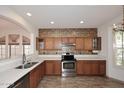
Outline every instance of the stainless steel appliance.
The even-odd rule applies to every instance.
[[[66,54],[67,55],[62,55],[62,61],[61,59],[62,65],[62,76],[76,76],[76,59],[74,59],[74,55]]]

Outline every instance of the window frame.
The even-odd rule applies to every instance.
[[[124,67],[124,31],[114,31],[114,36],[113,40],[114,38],[113,42],[114,54],[114,61],[116,66]],[[122,33],[121,40],[122,38],[121,43],[121,48],[118,44],[117,46],[116,39],[116,33],[117,33],[120,32]],[[119,58],[121,58],[117,56],[117,54],[118,50],[119,50],[123,51],[121,53],[121,57],[122,57],[120,65],[119,66],[119,62],[117,62],[117,57]]]

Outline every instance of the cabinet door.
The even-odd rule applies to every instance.
[[[83,50],[84,48],[84,38],[76,38],[75,42],[76,46],[76,49],[79,50]]]
[[[54,63],[52,62],[46,61],[45,65],[47,65],[45,67],[46,75],[53,75],[54,71]]]
[[[99,75],[99,64],[96,60],[95,62],[91,62],[92,65],[91,70],[91,74],[94,75]]]
[[[93,39],[89,37],[85,38],[84,39],[84,49],[87,50],[92,50],[93,48]]]
[[[105,61],[101,61],[103,62],[99,62],[99,75],[101,75],[105,76],[106,74],[106,65]]]
[[[49,38],[45,38],[45,49],[50,50],[50,49],[54,49],[54,38],[50,37]]]
[[[61,38],[60,37],[56,37],[55,39],[54,37],[54,49],[61,49]]]
[[[75,38],[73,37],[69,37],[68,39],[68,43],[76,44],[75,43]]]
[[[54,75],[61,75],[61,62],[59,61],[55,61],[54,64]]]
[[[84,75],[91,75],[91,62],[85,61],[83,67],[83,71]]]
[[[31,71],[30,74],[30,88],[34,88],[38,86],[37,85],[36,74],[36,70],[35,69]]]
[[[101,37],[94,37],[93,40],[93,49],[96,50],[101,50]]]
[[[78,75],[83,75],[83,62],[79,61],[76,63],[76,71]]]
[[[45,72],[45,62],[41,63],[41,80],[44,76]]]
[[[68,38],[67,37],[63,37],[61,38],[62,40],[61,39],[62,43],[65,43],[63,44],[68,43]]]

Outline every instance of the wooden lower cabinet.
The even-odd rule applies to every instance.
[[[76,68],[77,75],[92,75],[105,76],[106,74],[106,64],[105,60],[80,60],[76,63],[76,65],[77,63]]]
[[[57,60],[46,60],[45,63],[45,75],[61,75],[61,61]]]
[[[30,70],[29,77],[29,87],[32,88],[36,88],[41,80],[44,76],[45,75],[61,75],[61,61],[59,60],[46,60],[31,71]],[[76,63],[76,71],[77,75],[90,75],[105,76],[106,74],[106,61],[104,60],[78,60]]]
[[[32,70],[29,74],[30,75],[29,78],[29,87],[32,88],[36,88],[38,85],[40,81],[43,77],[44,75],[44,70],[45,72],[44,67],[44,62],[42,63]]]

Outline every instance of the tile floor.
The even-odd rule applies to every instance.
[[[45,76],[41,81],[38,87],[39,88],[124,88],[124,83],[122,83],[119,81],[117,81],[115,80],[102,77],[94,76],[82,76],[70,77],[66,77],[64,78],[60,76]]]

